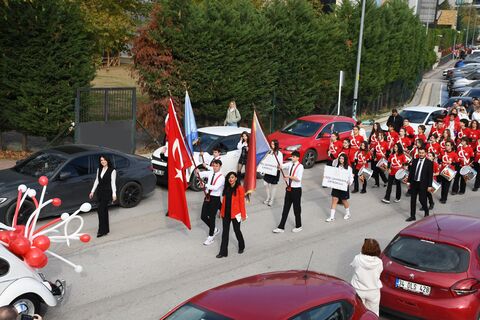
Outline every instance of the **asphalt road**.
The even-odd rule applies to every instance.
[[[374,189],[369,186],[367,194],[354,194],[351,199],[352,218],[348,221],[342,220],[343,208],[337,209],[337,220],[331,224],[324,221],[329,214],[330,190],[320,187],[324,164],[317,164],[314,168],[305,171],[302,204],[303,231],[296,234],[290,232],[293,227],[293,215],[289,218],[285,234],[274,234],[270,231],[279,223],[282,207],[284,191],[280,186],[277,200],[271,208],[263,204],[265,194],[261,180],[257,180],[258,188],[247,208],[249,218],[242,226],[246,243],[246,249],[244,255],[237,254],[237,243],[232,233],[228,258],[216,259],[220,243],[219,239],[209,247],[202,245],[208,232],[199,218],[203,194],[188,191],[187,195],[192,223],[191,232],[178,222],[165,217],[167,193],[166,189],[158,187],[153,195],[143,200],[139,206],[131,209],[113,208],[110,213],[110,235],[99,239],[95,238],[88,244],[75,243],[70,247],[62,246],[54,250],[84,267],[84,273],[78,274],[70,267],[52,258],[44,272],[50,279],[63,278],[67,280],[68,292],[62,305],[48,310],[46,320],[117,319],[157,319],[175,305],[200,292],[232,280],[259,273],[277,270],[302,269],[306,267],[311,251],[315,252],[309,269],[337,276],[349,281],[352,275],[350,262],[359,251],[365,237],[376,238],[384,248],[395,234],[408,224],[403,220],[409,216],[409,198],[402,196],[401,202],[388,205],[380,203],[386,188]],[[451,196],[447,204],[443,205],[438,202],[438,193],[434,213],[461,213],[479,216],[480,197],[478,193],[472,193],[470,184],[465,195]],[[85,222],[85,231],[95,236],[97,225],[96,212],[83,215]]]

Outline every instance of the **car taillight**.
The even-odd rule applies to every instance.
[[[477,292],[480,287],[480,283],[479,280],[472,278],[468,278],[470,279],[466,279],[456,282],[451,288],[453,295],[458,296],[462,296],[471,294]]]
[[[153,166],[151,165],[147,167],[147,169],[153,172]]]

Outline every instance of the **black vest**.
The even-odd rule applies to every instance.
[[[101,176],[102,169],[100,168],[99,167],[98,174],[98,181],[99,181],[97,190],[98,190],[97,194],[99,197],[106,198],[111,198],[112,196],[111,179],[111,175],[114,169],[108,167],[107,170],[103,176],[103,179]]]

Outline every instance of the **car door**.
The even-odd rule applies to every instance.
[[[117,177],[116,184],[117,190],[120,190],[123,185],[125,184],[128,179],[128,172],[130,164],[130,161],[125,157],[120,155],[114,154],[112,157],[113,164],[117,172]],[[96,171],[96,167],[95,170],[93,171]]]
[[[54,177],[53,182],[49,187],[49,197],[56,197],[62,199],[62,205],[54,212],[65,212],[68,210],[76,210],[82,203],[90,201],[88,197],[94,182],[95,174],[91,169],[90,160],[90,156],[86,155],[74,158],[69,161],[59,170],[58,174]]]
[[[231,171],[237,172],[237,166],[240,155],[240,150],[237,149],[237,145],[240,140],[240,134],[235,135],[231,135],[223,138],[219,141],[217,146],[222,150],[221,154],[222,168],[221,170],[224,175]]]
[[[292,320],[348,320],[352,318],[353,312],[353,306],[349,302],[342,300],[337,301],[321,305],[307,310],[289,319]]]
[[[315,139],[315,149],[317,153],[317,160],[324,160],[328,158],[328,153],[327,155],[329,145],[330,143],[330,138],[332,133],[335,132],[335,123],[327,123],[320,131],[317,135]]]
[[[339,133],[340,139],[341,140],[346,139],[350,137],[354,124],[352,122],[340,121],[341,122],[336,122],[334,126],[334,131]]]

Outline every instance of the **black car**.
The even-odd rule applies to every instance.
[[[119,205],[123,207],[133,207],[137,205],[143,196],[152,192],[156,185],[156,179],[153,173],[149,159],[140,156],[127,154],[101,147],[86,145],[65,145],[40,151],[23,160],[19,161],[13,168],[0,170],[0,221],[10,225],[14,215],[18,186],[22,184],[37,191],[37,200],[42,187],[38,183],[39,176],[46,176],[49,180],[45,199],[57,197],[62,200],[62,205],[58,208],[50,205],[44,208],[41,213],[41,218],[58,215],[64,212],[71,212],[79,208],[82,203],[90,201],[88,196],[93,186],[99,164],[99,155],[104,155],[110,158],[117,172],[117,196]],[[19,222],[24,224],[35,208],[33,203],[27,198],[19,214]]]

